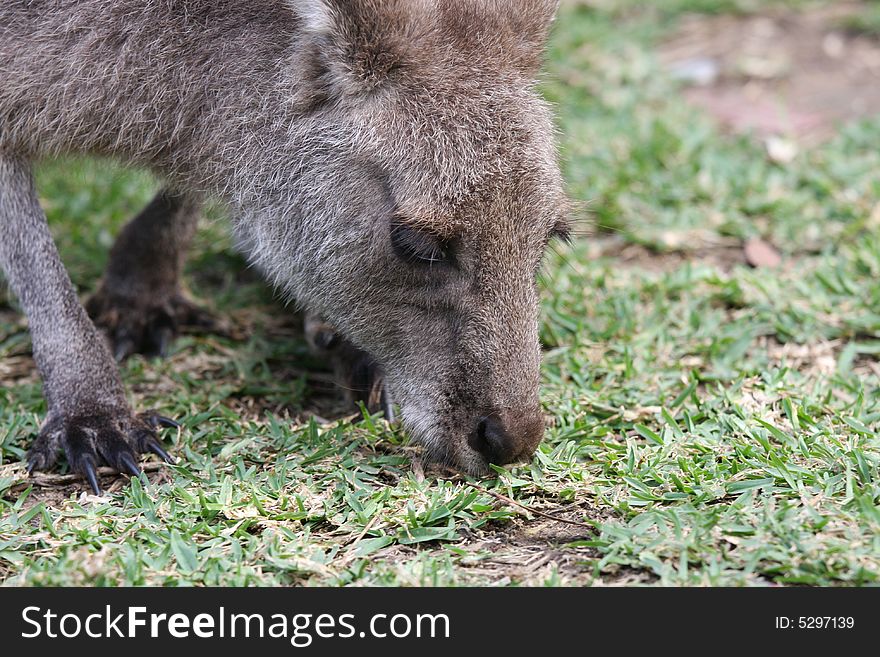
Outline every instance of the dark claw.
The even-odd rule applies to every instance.
[[[149,450],[163,459],[166,463],[171,464],[175,464],[175,459],[170,455],[159,445],[157,441],[151,439],[147,441],[146,445]]]
[[[170,418],[163,416],[156,416],[155,419],[157,424],[165,428],[169,428],[180,429],[182,425]]]
[[[381,403],[385,418],[388,422],[392,424],[396,422],[396,415],[393,400],[387,392],[387,388],[383,386],[381,393]]]
[[[137,463],[131,454],[125,452],[120,455],[119,460],[122,466],[121,470],[133,476],[140,476],[141,471]]]
[[[313,338],[316,346],[325,350],[332,350],[339,342],[339,337],[335,332],[325,330],[317,333]]]
[[[83,463],[82,468],[87,479],[95,495],[100,497],[103,493],[99,484],[95,468],[90,460],[85,460]]]
[[[129,339],[123,339],[117,342],[114,354],[115,359],[119,362],[124,360],[135,352],[135,343]]]
[[[35,460],[29,460],[26,466],[26,470],[29,476],[32,475],[37,465]]]
[[[154,347],[154,351],[157,356],[164,359],[168,354],[169,346],[173,341],[175,332],[171,326],[163,326],[158,329],[153,337]]]

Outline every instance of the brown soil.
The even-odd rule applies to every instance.
[[[841,2],[830,6],[795,12],[769,12],[755,16],[696,16],[685,19],[677,35],[660,49],[661,60],[671,69],[678,69],[690,62],[711,62],[717,73],[706,86],[693,86],[685,91],[687,98],[696,105],[703,108],[731,130],[737,132],[753,132],[760,136],[782,135],[806,143],[815,143],[831,136],[839,123],[880,112],[880,41],[844,29],[846,19],[864,10],[865,3]]]
[[[688,247],[659,252],[639,244],[634,244],[619,236],[597,237],[593,239],[593,257],[613,258],[616,266],[623,268],[631,268],[649,272],[662,273],[673,271],[688,263],[697,263],[715,267],[720,270],[727,272],[735,267],[748,264],[741,241],[734,238],[718,243],[708,240],[693,239]]]
[[[617,570],[605,567],[601,580],[593,577],[591,562],[602,557],[598,551],[586,546],[570,546],[575,542],[596,539],[595,535],[590,528],[537,516],[526,517],[522,516],[508,522],[492,523],[468,535],[456,547],[463,552],[456,564],[461,583],[467,585],[504,585],[512,583],[527,586],[540,586],[549,581],[560,581],[567,585],[620,585],[651,582],[655,579],[651,573],[624,568]],[[582,523],[586,520],[608,520],[610,513],[593,506],[589,499],[566,505],[534,506],[534,510],[575,523]],[[432,551],[425,547],[415,548],[393,545],[375,556],[387,561],[412,559],[418,554]]]

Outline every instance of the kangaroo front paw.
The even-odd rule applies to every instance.
[[[179,428],[177,422],[153,412],[149,412],[135,416],[124,410],[68,418],[50,417],[44,425],[28,453],[28,471],[45,470],[54,465],[59,450],[63,449],[71,469],[85,478],[96,495],[102,494],[96,469],[104,464],[119,472],[136,476],[140,474],[139,455],[152,452],[170,464],[175,460],[164,450],[156,433],[160,427]]]
[[[86,309],[96,325],[104,331],[111,344],[111,349],[116,359],[120,361],[136,353],[152,356],[165,356],[172,341],[179,333],[187,331],[221,333],[220,321],[179,293],[150,298],[134,298],[114,294],[103,287],[86,302]]]
[[[362,402],[370,413],[382,411],[388,421],[394,421],[394,407],[384,383],[384,375],[379,365],[370,355],[354,346],[340,335],[335,328],[316,315],[306,315],[304,327],[306,338],[313,351],[329,357],[333,361],[337,383],[346,393],[353,403]]]

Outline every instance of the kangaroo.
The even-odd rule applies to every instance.
[[[137,412],[130,406],[115,361],[134,353],[162,353],[181,326],[210,321],[180,290],[181,267],[204,199],[219,199],[228,207],[234,236],[250,261],[279,291],[309,312],[307,331],[314,346],[334,355],[367,396],[399,411],[403,426],[429,459],[471,474],[531,457],[545,432],[540,403],[537,272],[550,239],[566,236],[566,201],[557,159],[552,112],[534,89],[558,0],[5,0],[0,6],[0,266],[28,321],[49,412],[27,455],[27,471],[52,469],[59,452],[99,495],[98,465],[137,475],[141,455],[152,453],[172,463],[158,432],[177,423],[155,411]],[[164,187],[119,235],[99,289],[83,308],[56,250],[32,180],[33,161],[65,153],[86,153],[153,170]]]

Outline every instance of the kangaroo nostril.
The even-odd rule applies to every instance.
[[[501,465],[511,462],[515,456],[514,441],[502,423],[497,419],[490,417],[479,421],[469,440],[470,446],[484,456],[489,463]]]
[[[487,421],[484,419],[479,422],[477,429],[477,438],[480,444],[485,444],[487,440]]]
[[[544,433],[544,421],[539,407],[529,411],[514,410],[509,408],[496,409],[479,419],[468,438],[468,445],[483,456],[489,464],[502,465],[529,459],[535,451]]]

